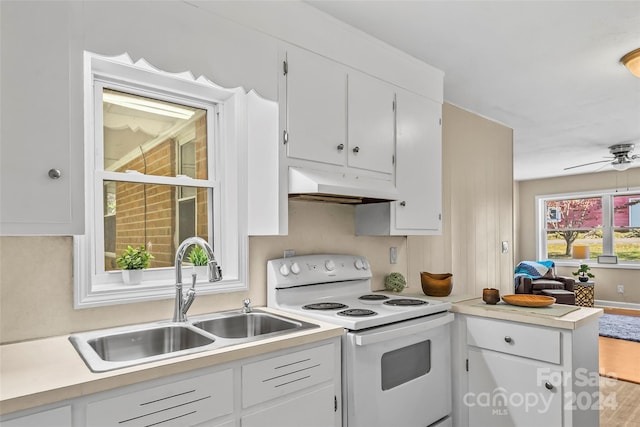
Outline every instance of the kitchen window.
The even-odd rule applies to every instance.
[[[625,267],[640,266],[640,191],[614,192],[581,193],[543,196],[537,197],[538,259],[554,259],[560,266],[564,260],[581,260],[587,263],[597,263],[600,255],[612,255],[617,257],[617,263]]]
[[[246,227],[240,188],[242,168],[238,155],[243,145],[242,133],[236,131],[244,119],[240,113],[245,94],[240,90],[227,90],[186,73],[178,75],[158,71],[142,60],[134,64],[127,55],[108,57],[85,53],[85,185],[87,234],[75,238],[75,307],[83,307],[123,303],[173,297],[175,280],[174,259],[177,248],[186,237],[199,236],[211,243],[224,277],[223,282],[209,283],[205,277],[198,278],[198,294],[246,290]],[[125,285],[116,259],[128,246],[137,247],[144,246],[153,256],[150,267],[144,270],[142,284]],[[182,268],[190,268],[186,258]],[[185,270],[182,277],[191,277]]]

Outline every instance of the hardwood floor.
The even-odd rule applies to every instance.
[[[599,373],[604,376],[611,377],[640,384],[640,342],[636,342],[604,337],[599,337]]]
[[[601,406],[600,417],[600,427],[640,427],[640,343],[603,337],[599,337],[600,367],[600,373],[633,380],[637,383],[604,377],[600,377]],[[640,315],[639,310],[612,309],[606,308],[604,313],[630,315]]]
[[[601,397],[600,404],[601,408],[600,413],[600,427],[640,427],[640,395],[640,385],[633,383],[609,378],[601,377],[600,386]]]

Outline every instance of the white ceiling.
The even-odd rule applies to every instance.
[[[563,171],[565,167],[601,160],[610,155],[607,146],[625,142],[636,143],[635,153],[640,155],[640,79],[630,74],[618,61],[625,53],[640,47],[640,1],[381,1],[311,0],[307,3],[445,72],[445,101],[503,124],[514,130],[514,179],[523,180],[612,169],[608,163]]]

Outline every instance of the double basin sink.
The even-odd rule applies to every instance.
[[[92,372],[102,372],[169,358],[268,338],[317,327],[317,325],[254,309],[248,313],[233,311],[195,317],[184,323],[160,322],[73,334],[69,339]]]

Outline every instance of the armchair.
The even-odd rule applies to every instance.
[[[555,264],[551,261],[545,261],[540,263],[528,262],[525,261],[519,264],[516,269],[515,282],[515,294],[541,294],[555,297],[558,303],[574,305],[575,300],[574,286],[575,282],[574,278],[559,276],[556,273]]]

